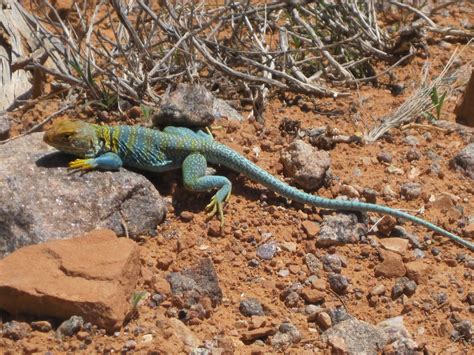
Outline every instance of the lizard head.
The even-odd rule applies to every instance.
[[[95,129],[91,124],[78,120],[70,120],[69,119],[56,122],[44,133],[43,139],[45,143],[54,147],[63,152],[71,154],[80,157],[91,157],[95,156],[98,150],[98,141]]]

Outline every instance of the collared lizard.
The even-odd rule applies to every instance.
[[[68,165],[73,169],[86,170],[97,168],[108,170],[116,170],[123,166],[127,166],[149,171],[160,172],[182,168],[184,186],[191,191],[206,191],[217,189],[208,206],[209,216],[218,215],[222,225],[224,221],[223,206],[230,196],[232,184],[225,176],[206,175],[207,163],[223,165],[244,175],[286,198],[313,206],[336,210],[365,211],[380,213],[404,219],[423,226],[474,251],[474,244],[431,223],[402,211],[381,205],[348,200],[329,199],[306,193],[283,182],[230,148],[213,140],[212,136],[202,131],[197,132],[183,127],[166,127],[161,131],[138,126],[110,126],[91,124],[78,120],[64,120],[55,123],[44,135],[44,141],[55,148],[78,157]]]

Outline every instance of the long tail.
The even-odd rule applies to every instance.
[[[474,251],[474,243],[468,241],[433,224],[422,219],[392,208],[381,205],[345,200],[329,199],[309,194],[290,186],[259,167],[247,159],[231,149],[223,145],[217,144],[215,149],[209,153],[209,161],[220,164],[245,175],[249,178],[259,183],[286,198],[306,204],[318,207],[335,210],[346,210],[375,212],[385,214],[404,219],[423,226],[437,233],[446,237],[455,242],[468,248],[469,250]]]

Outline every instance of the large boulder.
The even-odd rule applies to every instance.
[[[166,211],[165,202],[151,183],[142,175],[122,169],[116,172],[106,171],[93,171],[86,173],[70,172],[65,168],[72,157],[58,152],[53,148],[43,143],[41,133],[34,134],[14,140],[2,146],[0,153],[0,258],[22,246],[40,243],[44,241],[70,237],[79,233],[101,227],[111,229],[119,235],[125,234],[125,225],[130,237],[153,233],[156,227],[164,218]]]
[[[24,247],[0,260],[0,308],[12,314],[26,314],[67,319],[72,316],[81,316],[86,322],[90,322],[110,332],[120,327],[131,307],[130,300],[140,272],[139,246],[129,238],[119,238],[110,230],[96,230],[85,235],[66,240],[57,240],[38,245]]]

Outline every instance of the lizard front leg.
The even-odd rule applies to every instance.
[[[218,190],[207,207],[209,211],[208,216],[211,217],[216,214],[218,214],[222,227],[224,223],[223,206],[225,201],[230,197],[232,186],[231,182],[226,177],[220,176],[206,176],[207,161],[203,155],[198,153],[193,153],[186,157],[182,166],[184,186],[189,190],[198,192],[207,191],[217,188]]]
[[[95,158],[81,159],[77,159],[69,163],[69,167],[72,169],[81,170],[89,170],[97,168],[107,170],[118,170],[123,164],[122,160],[116,153],[109,152],[99,156]]]

